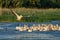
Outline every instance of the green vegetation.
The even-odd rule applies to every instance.
[[[28,16],[28,15],[32,17],[23,17],[21,21],[19,22],[45,22],[55,20],[60,20],[60,9],[30,9],[22,8],[18,8],[16,9],[12,9],[16,11],[14,12],[17,12],[19,15]],[[0,21],[5,22],[3,21],[12,22],[17,22],[16,17],[9,9],[2,9],[3,11],[2,15],[0,17]]]
[[[16,22],[17,20],[16,20],[16,16],[14,14],[12,14],[12,12],[9,9],[12,9],[15,10],[20,15],[20,14],[24,16],[27,16],[27,15],[31,17],[23,17],[22,20],[20,22],[46,22],[46,21],[52,21],[52,20],[60,20],[60,9],[59,8],[60,8],[60,0],[0,0],[0,21],[3,21],[3,22],[6,21],[6,22]],[[50,9],[51,7],[52,9]],[[55,9],[53,9],[54,7]],[[3,9],[2,8],[3,8]],[[5,9],[6,8],[6,9]],[[14,8],[14,9],[13,8]],[[2,10],[1,10],[2,9]]]
[[[29,8],[60,8],[60,0],[0,0],[0,7],[7,8],[18,8],[16,7],[20,8],[22,7]]]

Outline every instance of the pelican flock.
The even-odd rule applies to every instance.
[[[48,24],[43,24],[41,25],[35,25],[28,27],[27,25],[23,26],[18,26],[17,25],[16,30],[22,31],[26,31],[30,32],[35,31],[60,31],[60,27],[57,23],[56,25],[51,24],[47,25]]]
[[[56,31],[56,30],[60,31],[60,27],[57,23],[56,25],[50,24],[49,25],[45,24],[37,25],[33,24],[33,26],[29,27],[26,25],[22,26],[24,27],[17,26],[16,29],[17,30],[22,31],[26,31],[30,32],[35,31],[51,31],[49,30]],[[19,15],[14,11],[12,11],[15,15],[16,16],[18,21],[20,21],[22,18],[23,17],[25,16]],[[31,16],[26,16],[29,17]]]

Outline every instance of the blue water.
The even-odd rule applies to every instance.
[[[45,32],[41,31],[43,32],[35,31],[30,33],[26,31],[20,32],[15,29],[15,27],[21,25],[19,26],[23,26],[25,24],[29,26],[29,27],[33,25],[34,24],[41,24],[43,23],[42,22],[38,23],[34,22],[0,22],[0,40],[60,40],[60,31],[43,31]],[[55,25],[56,24],[60,25],[60,21],[54,21],[50,22],[45,22],[42,24],[53,24]]]

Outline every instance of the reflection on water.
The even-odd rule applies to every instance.
[[[4,35],[0,35],[0,39],[10,39],[13,40],[11,39],[16,40],[36,40],[40,39],[41,40],[45,39],[46,40],[59,40],[60,38],[60,37],[56,37],[50,34],[38,34],[26,33],[28,34],[19,35],[21,34],[17,35],[6,35],[8,36]]]
[[[46,31],[42,32],[36,31],[30,33],[26,31],[20,32],[16,30],[15,29],[16,25],[17,27],[19,23],[21,27],[22,26],[25,24],[28,24],[26,25],[31,26],[33,24],[42,24],[40,23],[32,23],[34,22],[30,23],[29,22],[27,23],[22,23],[24,22],[20,23],[19,22],[9,23],[2,23],[1,21],[0,26],[0,39],[2,40],[6,40],[4,39],[9,40],[60,40],[60,31]],[[60,22],[55,23],[57,22],[50,22],[54,24],[59,24],[60,26]],[[47,24],[49,24],[49,22],[44,23]],[[7,29],[6,30],[6,28],[7,28]]]

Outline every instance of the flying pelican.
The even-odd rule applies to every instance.
[[[22,19],[23,16],[22,15],[18,15],[14,10],[13,12],[16,16],[18,21]]]
[[[16,16],[18,21],[19,21],[23,18],[21,17],[29,17],[31,16],[26,16],[18,15],[15,11],[11,10],[15,15]]]

